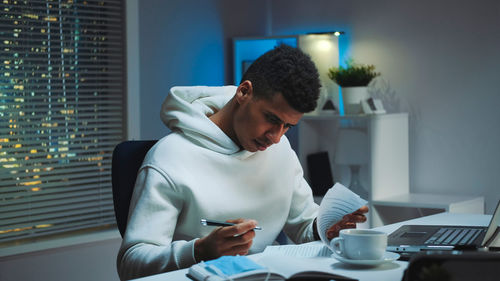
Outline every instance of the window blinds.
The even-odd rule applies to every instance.
[[[125,72],[124,53],[124,1],[59,0],[49,1],[26,1],[0,0],[1,11],[0,17],[0,242],[110,224],[115,223],[111,189],[111,157],[114,146],[122,140],[124,135],[124,78]]]

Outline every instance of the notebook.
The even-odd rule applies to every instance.
[[[488,227],[470,226],[423,225],[404,225],[389,235],[387,251],[396,252],[407,256],[417,252],[429,250],[450,250],[461,247],[466,248],[471,248],[488,247],[491,242],[497,236],[500,229],[500,200],[497,205]]]

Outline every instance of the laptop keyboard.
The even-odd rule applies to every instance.
[[[424,243],[427,245],[468,245],[472,243],[479,235],[484,229],[466,228],[467,229],[461,228],[455,228],[449,227],[451,228],[441,228],[432,236]]]

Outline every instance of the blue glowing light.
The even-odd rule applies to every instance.
[[[283,44],[289,45],[293,47],[297,47],[297,37],[291,37],[289,38],[274,38],[252,39],[235,39],[234,44],[234,84],[237,85],[240,83],[244,72],[253,61],[266,52],[272,49],[276,46]]]

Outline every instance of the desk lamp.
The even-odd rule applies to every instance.
[[[365,199],[368,198],[368,192],[362,185],[360,179],[360,166],[369,162],[369,148],[368,137],[366,133],[358,129],[340,129],[339,132],[335,155],[335,163],[339,165],[349,165],[351,176],[350,184],[346,185],[354,192]]]

